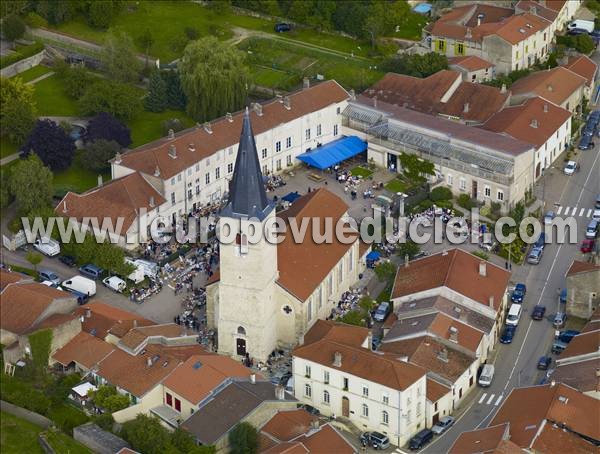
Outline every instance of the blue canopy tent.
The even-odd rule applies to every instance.
[[[345,160],[355,156],[367,150],[367,143],[356,136],[347,136],[334,141],[298,156],[298,159],[313,167],[315,167],[321,170],[328,168]]]
[[[420,3],[413,8],[413,11],[420,14],[428,14],[431,12],[432,6],[431,4],[427,3]]]
[[[301,197],[297,191],[295,192],[291,192],[286,195],[282,197],[282,200],[287,202],[292,203],[296,200]]]
[[[371,251],[366,257],[367,267],[370,268],[374,268],[377,262],[380,258],[382,254],[378,251]]]

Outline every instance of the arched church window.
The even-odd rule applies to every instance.
[[[246,335],[246,331],[244,327],[240,326],[237,329],[237,333],[240,335]]]

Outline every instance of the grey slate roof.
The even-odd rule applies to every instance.
[[[248,109],[246,107],[233,176],[229,190],[229,202],[222,212],[222,216],[242,218],[257,218],[262,221],[273,208],[267,198],[253,133]]]

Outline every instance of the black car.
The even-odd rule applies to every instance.
[[[516,326],[512,325],[506,325],[504,331],[501,336],[500,341],[500,342],[504,344],[508,344],[512,343],[516,330]]]
[[[59,261],[66,265],[67,266],[71,267],[75,267],[76,263],[75,259],[73,256],[67,255],[62,255],[58,257]]]
[[[275,32],[277,32],[278,33],[291,31],[291,24],[287,23],[277,23],[274,28]]]
[[[536,305],[533,310],[531,316],[533,320],[542,320],[545,314],[546,309],[545,306],[540,305]]]
[[[432,440],[434,433],[429,429],[423,429],[410,439],[409,444],[409,450],[418,450],[420,449]]]
[[[589,34],[590,33],[586,30],[581,28],[576,28],[569,30],[567,34],[573,36]]]
[[[537,369],[542,370],[548,370],[548,369],[552,362],[552,358],[549,356],[542,356],[538,361],[537,365]]]
[[[306,411],[311,414],[317,416],[320,414],[319,410],[309,405],[306,404],[301,407]]]
[[[389,438],[383,434],[376,432],[364,432],[360,437],[360,441],[363,446],[370,446],[375,449],[379,449],[386,450],[390,445]]]
[[[592,136],[584,135],[582,135],[581,139],[577,147],[581,150],[586,150],[594,148],[595,145],[592,139]]]
[[[580,334],[580,332],[575,330],[566,330],[560,332],[558,338],[559,342],[560,341],[568,344],[576,335]]]

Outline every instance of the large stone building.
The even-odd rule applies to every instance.
[[[590,318],[594,312],[600,307],[600,265],[574,260],[566,274],[567,297],[566,310],[568,315],[586,319]]]
[[[322,224],[329,216],[335,225],[340,221],[344,223],[348,207],[342,200],[325,189],[314,191],[295,201],[291,208],[277,215],[287,223],[296,222],[299,226],[305,218],[308,222],[307,235],[298,242],[288,232],[278,245],[273,242],[273,221],[276,210],[267,198],[248,111],[244,118],[233,178],[230,188],[229,203],[221,213],[219,229],[222,238],[232,227],[237,235],[234,241],[228,243],[221,241],[220,258],[220,272],[207,286],[207,320],[210,327],[218,330],[218,351],[223,354],[265,361],[277,347],[294,345],[316,320],[328,316],[341,294],[357,281],[360,266],[361,246],[356,232],[352,232],[347,243],[334,236],[332,243],[319,244],[312,238],[313,224]],[[253,232],[268,232],[255,241],[249,239]]]

